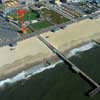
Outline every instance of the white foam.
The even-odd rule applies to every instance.
[[[5,85],[6,83],[10,83],[11,84],[21,80],[27,79],[32,76],[44,71],[55,67],[55,65],[63,61],[61,61],[61,60],[57,62],[56,63],[49,66],[44,67],[46,66],[37,66],[27,70],[28,71],[23,71],[20,73],[19,73],[15,76],[11,78],[9,78],[5,80],[1,80],[0,83],[0,87],[6,86]],[[94,42],[90,42],[92,43],[85,44],[85,45],[78,48],[72,49],[70,52],[67,56],[68,58],[73,56],[74,55],[78,52],[82,52],[88,50],[92,48],[96,45]]]
[[[81,52],[89,50],[95,46],[97,44],[93,42],[91,42],[89,43],[84,45],[78,48],[75,48],[70,51],[67,56],[69,58],[75,55],[79,52]]]
[[[0,87],[4,86],[6,83],[13,83],[19,81],[23,79],[25,79],[25,72],[24,71],[18,74],[12,78],[8,78],[8,79],[0,81]]]
[[[54,68],[56,64],[62,62],[60,61],[56,62],[56,63],[46,67],[42,66],[34,67],[26,71],[21,71],[23,72],[19,73],[15,76],[11,78],[9,78],[5,80],[1,80],[0,83],[0,87],[4,87],[7,83],[10,84],[14,83],[21,80],[27,79],[32,76],[44,71],[48,69]]]

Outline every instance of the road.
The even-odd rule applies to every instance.
[[[1,42],[0,41],[0,46],[4,46],[10,44],[8,43],[20,41],[24,39],[30,38],[30,37],[38,35],[43,33],[46,32],[53,30],[57,29],[55,28],[60,29],[60,27],[66,27],[71,24],[77,22],[81,21],[82,20],[90,18],[90,16],[91,16],[95,18],[95,17],[100,15],[100,12],[98,12],[93,14],[92,14],[89,16],[85,16],[75,19],[72,20],[61,24],[52,26],[47,28],[40,31],[34,32],[31,33],[33,34],[29,34],[23,37],[17,37],[19,36],[17,32],[11,30],[10,28],[9,31],[9,32],[8,31],[7,29],[3,30],[0,32],[4,32],[2,31],[6,32],[4,31],[7,30],[8,33],[10,33],[14,32],[12,33],[15,33],[11,36],[11,39],[12,37],[11,41],[10,39],[6,41],[5,40]],[[11,23],[7,22],[4,18],[0,16],[0,19],[5,23],[7,23],[8,27],[9,25],[11,29],[12,26]],[[57,12],[62,15],[61,10],[59,13],[58,10],[55,10],[56,9],[49,4],[47,4],[51,10],[52,7],[52,10],[58,11]],[[13,35],[16,34],[15,37],[13,37],[12,36],[15,36]],[[68,16],[66,13],[66,18]],[[14,24],[13,26],[15,26]]]

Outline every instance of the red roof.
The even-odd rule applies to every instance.
[[[17,10],[16,13],[20,15],[26,14],[27,12],[27,10],[23,9],[19,10]]]

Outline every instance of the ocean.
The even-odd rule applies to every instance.
[[[61,61],[58,61],[58,62],[52,65],[48,66],[39,65],[39,66],[31,68],[31,69],[22,72],[12,78],[7,79],[2,81],[0,81],[0,100],[100,100],[100,95],[99,93],[93,97],[89,97],[88,94],[89,91],[93,88],[92,85],[82,78],[77,74],[70,70],[66,64]],[[71,61],[88,75],[92,78],[98,83],[100,83],[100,59],[100,46],[94,43],[90,43],[85,45],[80,47],[81,48],[76,48],[70,51],[71,52],[67,55]]]

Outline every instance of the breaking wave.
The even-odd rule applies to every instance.
[[[20,73],[19,73],[15,76],[11,78],[6,78],[8,79],[2,80],[0,82],[0,88],[3,87],[7,86],[5,85],[7,84],[11,84],[21,80],[24,80],[30,78],[32,76],[42,72],[48,69],[54,68],[56,65],[57,64],[61,62],[62,61],[59,61],[54,64],[52,64],[48,66],[39,65],[31,68],[25,71],[23,71]]]
[[[56,65],[57,64],[63,62],[61,60],[57,62],[54,64],[50,64],[52,65],[46,66],[42,65],[42,64],[31,68],[25,71],[23,71],[20,73],[19,73],[15,76],[11,78],[7,78],[6,80],[1,80],[0,83],[0,87],[4,87],[7,85],[5,84],[10,84],[14,83],[18,81],[27,79],[32,76],[44,71],[55,67]],[[93,42],[86,44],[78,48],[75,48],[71,50],[67,56],[69,58],[75,55],[76,53],[86,51],[92,48],[97,44]]]
[[[80,48],[75,48],[70,51],[67,55],[68,59],[69,58],[75,55],[80,52],[83,52],[89,50],[98,44],[94,43],[96,42],[91,42],[89,43],[84,45],[79,47]]]

